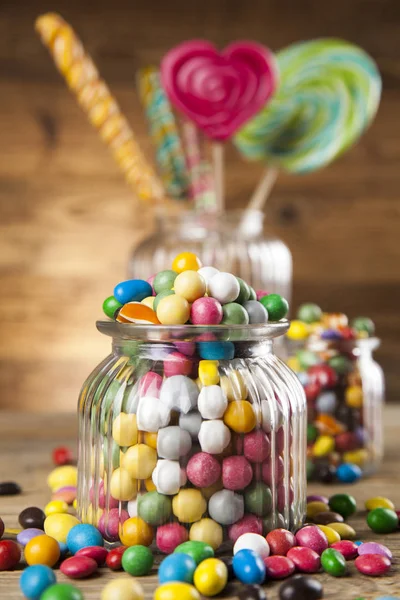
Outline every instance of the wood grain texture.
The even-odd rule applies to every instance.
[[[339,0],[334,4],[313,0],[193,0],[97,2],[93,5],[72,0],[50,3],[37,0],[16,1],[2,5],[0,16],[0,212],[0,408],[73,411],[82,380],[108,351],[108,343],[93,328],[103,299],[110,293],[115,282],[125,276],[130,248],[151,229],[151,214],[137,207],[117,168],[67,89],[33,30],[34,17],[47,10],[58,10],[76,29],[121,103],[149,157],[152,153],[134,86],[134,72],[140,66],[158,62],[166,49],[188,37],[207,37],[221,46],[236,38],[253,38],[277,50],[296,40],[335,35],[362,45],[377,61],[384,78],[383,100],[377,119],[360,143],[327,169],[303,177],[280,176],[268,206],[269,227],[287,242],[294,255],[294,303],[312,299],[328,310],[343,310],[354,316],[367,313],[375,320],[383,343],[378,355],[387,375],[389,400],[399,400],[400,374],[397,365],[400,358],[400,319],[397,300],[400,296],[400,206],[398,198],[400,186],[400,121],[397,116],[400,99],[400,7],[397,0]],[[262,165],[244,163],[233,148],[227,147],[227,186],[229,207],[244,206],[262,170]]]
[[[0,480],[17,480],[23,488],[23,494],[15,497],[0,497],[0,514],[8,528],[18,527],[18,513],[28,506],[43,506],[49,501],[49,491],[46,485],[46,478],[51,468],[51,451],[56,445],[65,444],[74,447],[76,432],[76,418],[72,415],[35,415],[3,413],[0,422]],[[365,499],[382,494],[392,499],[396,506],[400,506],[400,489],[398,471],[398,424],[400,417],[400,407],[392,406],[385,410],[385,461],[378,475],[350,487],[341,485],[327,486],[315,484],[309,487],[309,493],[321,493],[329,495],[340,492],[352,493],[356,498],[360,512],[348,521],[356,530],[360,539],[364,541],[378,541],[390,547],[394,556],[393,566],[388,576],[381,578],[369,578],[358,573],[353,564],[349,563],[349,577],[336,579],[326,574],[317,575],[324,587],[324,598],[331,600],[339,598],[343,600],[353,600],[357,597],[373,598],[379,595],[397,595],[400,591],[399,563],[400,557],[400,533],[383,536],[372,533],[367,527],[363,507]],[[84,594],[85,600],[98,600],[101,588],[110,580],[124,575],[100,568],[99,575],[88,580],[76,582]],[[13,572],[0,572],[0,599],[22,600],[18,585],[20,570]],[[141,579],[145,592],[145,600],[151,600],[158,579],[154,571],[151,576]],[[277,600],[279,583],[270,583],[265,587],[269,600]],[[234,599],[240,587],[236,582],[226,588],[223,598]],[[57,581],[67,581],[66,577],[57,570]]]

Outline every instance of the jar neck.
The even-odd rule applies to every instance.
[[[298,348],[303,347],[313,352],[323,352],[334,351],[342,353],[352,353],[355,357],[372,355],[373,351],[377,349],[380,345],[380,340],[377,338],[371,338],[352,340],[325,339],[317,338],[311,338],[303,342],[294,342],[294,345]]]

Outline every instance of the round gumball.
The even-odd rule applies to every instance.
[[[253,470],[247,459],[243,456],[229,456],[223,460],[222,467],[222,482],[225,489],[236,491],[237,490],[242,490],[250,484],[253,478]]]
[[[191,540],[181,544],[175,548],[174,553],[183,553],[188,555],[192,557],[195,561],[197,565],[203,561],[209,558],[214,557],[214,551],[212,547],[208,544],[204,542]]]
[[[193,325],[216,325],[220,324],[223,318],[223,312],[221,304],[215,298],[209,297],[202,297],[194,301],[190,310],[190,320]]]
[[[147,546],[137,545],[126,549],[122,556],[122,566],[125,571],[134,577],[145,576],[150,572],[153,565],[154,559],[152,552]]]
[[[177,375],[182,375],[186,376],[190,375],[193,367],[193,363],[191,359],[185,355],[179,352],[171,352],[168,356],[164,361],[164,375],[167,377],[171,377]]]
[[[156,535],[156,544],[160,551],[165,553],[170,554],[180,545],[189,540],[188,530],[182,525],[178,523],[168,523],[158,527]]]
[[[223,311],[223,318],[221,323],[224,325],[244,325],[249,323],[249,316],[245,308],[240,304],[236,302],[231,302],[223,305],[222,309]]]
[[[182,252],[175,257],[172,264],[172,268],[175,272],[180,273],[190,270],[197,271],[203,266],[200,260],[194,253],[188,252]]]
[[[120,536],[121,542],[124,546],[128,547],[136,545],[150,546],[153,540],[154,535],[153,528],[140,517],[135,516],[124,521],[120,530]]]
[[[218,273],[219,273],[219,270],[214,267],[208,266],[204,267],[202,267],[197,271],[199,275],[201,275],[205,281],[207,287],[211,278]]]
[[[215,419],[219,419],[223,417],[228,405],[228,401],[226,396],[222,389],[219,385],[210,385],[202,388],[198,398],[198,409],[203,419],[207,419],[211,420]]]
[[[216,458],[207,452],[200,452],[195,454],[190,458],[186,468],[186,473],[189,480],[192,484],[199,488],[208,487],[212,485],[219,480],[221,473],[221,468],[220,464]]]
[[[233,302],[238,298],[240,291],[240,286],[236,277],[229,273],[223,272],[219,272],[211,278],[208,284],[208,295],[219,301],[222,305]]]
[[[196,522],[191,527],[189,536],[191,541],[200,541],[210,545],[216,551],[221,545],[223,541],[223,530],[221,526],[212,519],[208,518],[204,518]]]
[[[171,290],[174,286],[174,283],[178,275],[178,273],[173,270],[164,270],[156,274],[153,281],[153,288],[156,294],[160,294],[162,292]]]
[[[321,557],[321,564],[324,571],[331,575],[335,577],[339,577],[345,575],[346,571],[346,560],[344,556],[337,550],[333,548],[328,548],[322,552]]]
[[[241,549],[248,549],[252,550],[263,558],[265,558],[270,555],[270,550],[269,545],[267,541],[263,536],[256,533],[243,533],[236,541],[234,545],[233,552],[234,555],[238,553]]]
[[[228,535],[230,540],[235,543],[243,534],[248,533],[253,533],[261,535],[263,531],[263,524],[262,519],[252,514],[246,514],[239,520],[230,526],[228,530]]]
[[[260,324],[268,322],[268,312],[264,305],[257,301],[253,300],[249,300],[244,303],[243,307],[247,313],[248,317],[248,322],[251,324]]]
[[[60,557],[60,546],[56,540],[48,535],[42,535],[34,538],[25,546],[24,553],[25,559],[28,565],[33,565],[40,564],[52,567],[56,564]]]
[[[191,303],[204,296],[206,289],[206,284],[203,278],[195,271],[186,270],[177,276],[174,285],[174,290],[176,294],[186,299],[190,303]]]
[[[236,302],[242,305],[250,299],[250,287],[244,280],[239,277],[237,277],[237,279],[239,284],[240,290],[238,297],[236,298]]]
[[[172,501],[172,509],[174,514],[181,523],[192,523],[201,519],[207,508],[207,504],[199,489],[181,489],[174,497]]]
[[[233,491],[224,489],[213,494],[209,500],[208,507],[208,511],[211,518],[221,525],[231,525],[243,517],[244,511],[244,503],[243,496],[235,493]]]
[[[280,320],[284,318],[288,314],[289,306],[287,300],[278,294],[269,294],[260,299],[261,304],[266,308],[269,317],[269,321],[275,322]]]
[[[157,309],[157,317],[162,325],[183,325],[188,321],[190,314],[190,306],[188,302],[184,297],[174,294],[163,298],[159,303]]]
[[[152,308],[157,314],[158,306],[159,304],[162,299],[166,297],[175,295],[175,291],[171,290],[163,290],[165,291],[161,292],[155,296]]]
[[[269,457],[270,453],[270,443],[269,439],[265,433],[261,430],[257,430],[247,434],[244,436],[243,445],[243,452],[246,459],[254,463],[263,463]]]

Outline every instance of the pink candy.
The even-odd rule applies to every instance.
[[[319,571],[321,564],[320,558],[319,554],[310,548],[306,547],[295,546],[287,552],[287,557],[291,559],[295,565],[298,571],[305,573],[315,573]]]
[[[185,355],[179,352],[172,352],[164,361],[164,373],[166,377],[171,377],[176,375],[180,375],[187,376],[191,373],[192,369],[192,361]]]
[[[391,560],[392,558],[392,553],[389,548],[383,545],[376,542],[368,542],[361,544],[358,548],[358,555],[371,554],[379,554],[385,556]]]
[[[196,300],[193,303],[191,307],[190,317],[192,324],[199,325],[218,325],[221,321],[223,317],[222,305],[216,299],[209,297],[203,297]]]
[[[129,513],[125,510],[121,510],[121,513],[118,508],[113,508],[108,512],[108,516],[105,511],[100,518],[99,522],[97,527],[105,539],[111,542],[119,540],[119,529],[122,524],[129,518]]]
[[[231,456],[224,459],[222,465],[222,480],[224,488],[230,490],[241,490],[248,486],[251,482],[253,477],[253,471],[251,465],[244,456]]]
[[[149,396],[157,398],[159,397],[160,390],[162,385],[163,379],[160,375],[154,372],[150,371],[143,375],[139,381],[139,392],[140,396]]]
[[[295,536],[297,544],[312,549],[320,555],[324,550],[328,548],[328,541],[326,535],[316,526],[312,525],[308,525],[298,530]]]
[[[261,472],[263,481],[270,487],[274,478],[278,482],[282,480],[284,476],[284,463],[282,457],[277,457],[275,461],[275,468],[271,468],[271,462],[268,460],[263,463]]]
[[[283,579],[293,574],[295,570],[295,565],[291,559],[285,556],[273,555],[275,556],[269,556],[263,559],[266,569],[266,574],[268,578],[273,579]]]
[[[192,456],[189,461],[186,468],[186,473],[189,480],[194,485],[199,488],[208,487],[217,482],[221,474],[221,466],[217,459],[212,455],[205,452],[199,452]]]
[[[108,553],[107,549],[103,547],[99,546],[89,546],[81,549],[75,554],[76,557],[83,556],[89,557],[96,561],[97,564],[100,568],[105,563]]]
[[[106,505],[106,497],[104,487],[104,483],[102,480],[99,485],[98,494],[98,504],[99,508],[104,509]],[[112,509],[118,508],[119,505],[119,501],[115,499],[110,495],[109,500],[109,508]],[[89,493],[90,500],[93,505],[95,504],[95,497],[93,486]]]
[[[256,292],[256,296],[258,301],[263,297],[268,295],[270,293],[264,290],[257,290]]]
[[[262,535],[263,526],[262,519],[252,514],[246,514],[238,521],[229,527],[228,532],[229,539],[234,543],[242,535],[246,533],[254,533]]]
[[[356,558],[355,565],[359,572],[363,573],[365,575],[374,576],[378,576],[386,574],[389,570],[391,566],[391,562],[388,557],[380,554],[364,554]]]
[[[261,430],[257,430],[247,434],[244,436],[243,451],[244,455],[249,461],[257,463],[261,463],[267,459],[270,453],[270,442],[268,438],[265,433]]]
[[[70,578],[75,579],[80,579],[88,577],[96,571],[98,567],[96,560],[87,556],[74,556],[63,561],[60,566],[60,571],[65,575]]]
[[[156,543],[160,551],[169,554],[173,552],[176,547],[182,543],[186,542],[189,538],[188,532],[184,526],[177,523],[168,523],[157,528],[156,539]]]

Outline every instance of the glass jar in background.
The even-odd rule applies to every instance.
[[[216,549],[234,541],[243,532],[256,530],[264,534],[275,527],[298,528],[304,520],[306,501],[306,404],[303,389],[295,374],[273,353],[273,339],[287,331],[288,322],[261,325],[201,327],[193,326],[137,326],[104,321],[97,324],[99,330],[112,338],[112,352],[93,372],[83,385],[79,402],[78,513],[81,519],[97,526],[109,544],[151,545],[166,553],[172,552],[176,545],[189,539],[209,542]]]
[[[165,269],[170,269],[173,260],[178,253],[185,251],[194,252],[201,260],[205,266],[212,265],[221,270],[233,273],[242,278],[257,290],[265,290],[270,293],[277,293],[285,297],[290,303],[292,283],[292,259],[290,251],[284,242],[267,233],[264,226],[265,216],[262,211],[230,211],[220,214],[197,213],[192,210],[173,216],[158,217],[155,232],[133,250],[129,266],[129,275],[134,278],[147,278],[149,273],[156,273]]]
[[[307,433],[308,453],[307,470],[309,479],[328,483],[335,480],[351,481],[353,465],[360,468],[364,476],[370,475],[379,467],[383,454],[382,423],[382,412],[384,397],[384,378],[382,370],[373,357],[373,351],[379,347],[380,342],[376,337],[361,339],[309,339],[301,342],[290,340],[285,341],[288,364],[294,369],[304,387],[307,401],[308,417],[308,429]],[[347,465],[342,472],[337,468],[343,464]]]

